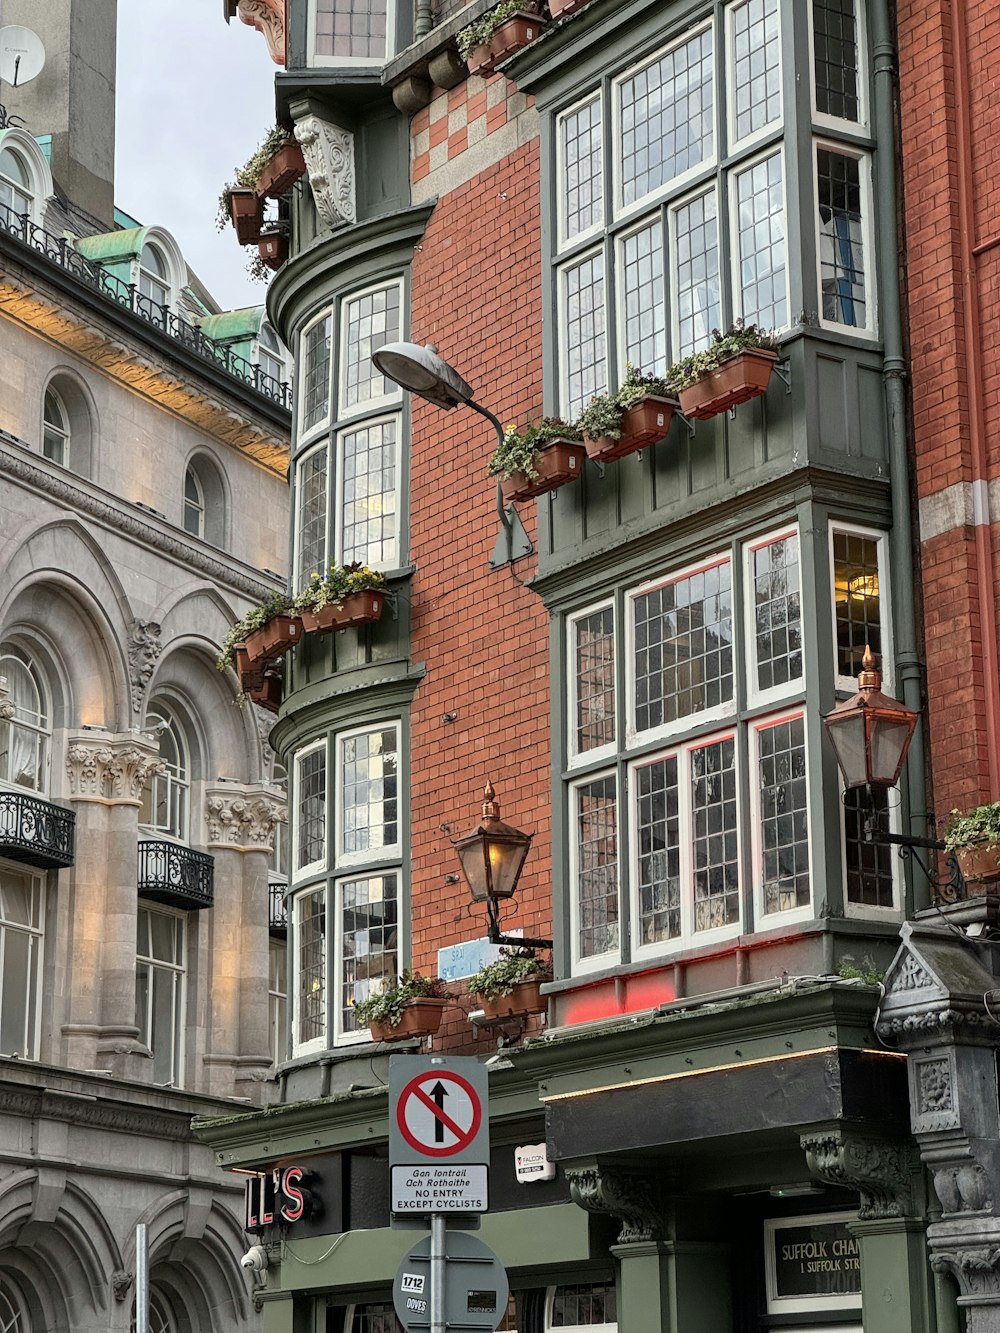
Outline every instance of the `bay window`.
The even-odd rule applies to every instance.
[[[869,167],[866,155],[820,143],[816,147],[818,256],[822,319],[824,324],[864,330],[873,329],[871,284],[865,272],[872,246],[869,237],[871,217]]]

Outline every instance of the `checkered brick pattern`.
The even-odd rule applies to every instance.
[[[453,89],[436,91],[432,102],[413,117],[411,128],[412,181],[416,184],[498,131],[533,105],[533,99],[521,93],[502,75],[495,74],[487,78],[472,76]]]

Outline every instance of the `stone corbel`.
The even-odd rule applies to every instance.
[[[143,791],[153,776],[163,772],[165,767],[154,746],[132,733],[91,732],[70,737],[67,744],[66,761],[70,799],[135,804],[140,804]]]
[[[276,64],[284,65],[286,60],[286,31],[285,0],[232,0],[231,11],[237,13],[241,21],[261,32],[265,38],[270,56]]]
[[[639,1168],[593,1162],[564,1169],[570,1188],[571,1197],[579,1206],[591,1212],[612,1215],[622,1223],[622,1229],[617,1239],[618,1244],[659,1240],[665,1237],[666,1223],[650,1172]]]
[[[122,1303],[128,1298],[134,1279],[133,1273],[125,1270],[117,1270],[111,1275],[112,1287],[114,1298],[117,1302]]]
[[[142,713],[145,692],[154,671],[156,663],[162,651],[160,636],[161,627],[158,623],[136,620],[130,625],[128,654],[129,672],[132,689],[132,709],[137,714]]]
[[[333,229],[356,222],[354,135],[310,112],[295,121],[295,136],[301,146],[319,219],[326,228]]]
[[[993,1234],[980,1236],[977,1244],[972,1236],[964,1244],[943,1238],[931,1239],[930,1263],[933,1271],[950,1273],[957,1281],[961,1297],[969,1299],[968,1316],[968,1330],[981,1327],[984,1332],[996,1330],[1000,1297],[1000,1238],[994,1229]],[[985,1321],[978,1325],[974,1322],[975,1305],[971,1301],[982,1302],[984,1307],[979,1312]]]
[[[861,1196],[859,1221],[909,1217],[912,1204],[912,1189],[908,1151],[905,1146],[888,1141],[860,1137],[835,1127],[821,1133],[799,1136],[810,1172],[827,1183],[856,1190]]]

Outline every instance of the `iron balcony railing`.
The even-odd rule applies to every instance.
[[[285,898],[288,886],[286,880],[272,879],[269,883],[269,930],[272,935],[283,936],[287,934],[287,910]]]
[[[140,897],[188,910],[212,907],[214,887],[214,858],[209,854],[190,849],[180,844],[164,841],[141,840],[138,845],[137,889]]]
[[[75,820],[74,812],[36,797],[18,792],[0,791],[0,855],[10,860],[45,869],[57,869],[71,866],[74,862]]]
[[[107,271],[101,263],[89,260],[75,249],[69,239],[53,235],[30,221],[29,215],[16,212],[0,202],[0,230],[13,236],[106,298],[128,309],[139,318],[162,331],[201,359],[212,364],[255,390],[264,397],[288,410],[291,406],[290,384],[275,379],[226,346],[208,337],[199,328],[141,292],[134,283],[127,283]]]

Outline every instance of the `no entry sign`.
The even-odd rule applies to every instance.
[[[478,1061],[470,1057],[393,1056],[390,1061],[390,1128],[389,1141],[393,1211],[414,1214],[441,1212],[479,1212],[487,1210],[489,1147],[487,1091],[488,1073]]]

